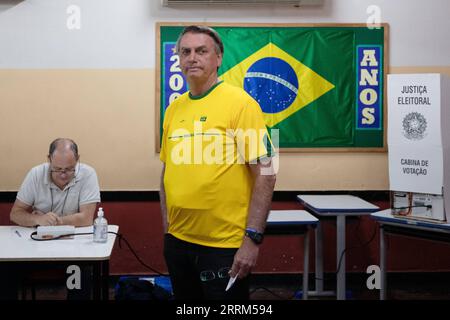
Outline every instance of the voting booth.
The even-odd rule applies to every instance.
[[[434,221],[445,221],[450,222],[450,80],[447,76],[440,74],[390,74],[387,79],[388,109],[388,135],[389,173],[392,214]]]

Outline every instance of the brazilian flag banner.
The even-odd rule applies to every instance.
[[[278,129],[280,151],[317,151],[321,150],[340,151],[385,151],[384,86],[387,25],[371,29],[364,24],[338,25],[247,25],[220,25],[208,24],[218,32],[223,41],[225,50],[222,64],[219,70],[220,79],[231,84],[241,87],[258,102],[261,107],[268,129]],[[168,24],[158,23],[157,28],[157,80],[159,84],[157,95],[157,103],[159,110],[157,117],[158,138],[160,142],[163,118],[165,110],[172,101],[189,89],[179,66],[179,58],[175,51],[176,40],[186,24]]]

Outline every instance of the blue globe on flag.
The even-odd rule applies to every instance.
[[[264,113],[278,113],[288,108],[293,103],[297,96],[299,87],[297,75],[292,67],[282,59],[273,57],[267,57],[259,60],[252,64],[245,74],[244,83],[244,89],[249,94],[259,103]]]

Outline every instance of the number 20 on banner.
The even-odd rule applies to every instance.
[[[165,110],[171,102],[181,95],[187,91],[187,86],[180,67],[180,60],[178,55],[176,54],[175,43],[164,43],[164,65],[163,70],[164,74],[163,81],[164,89],[163,87],[164,96],[164,100],[163,105]]]

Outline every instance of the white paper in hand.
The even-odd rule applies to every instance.
[[[226,291],[228,291],[232,286],[236,280],[237,276],[237,275],[233,277],[230,277],[229,281],[225,290]]]

